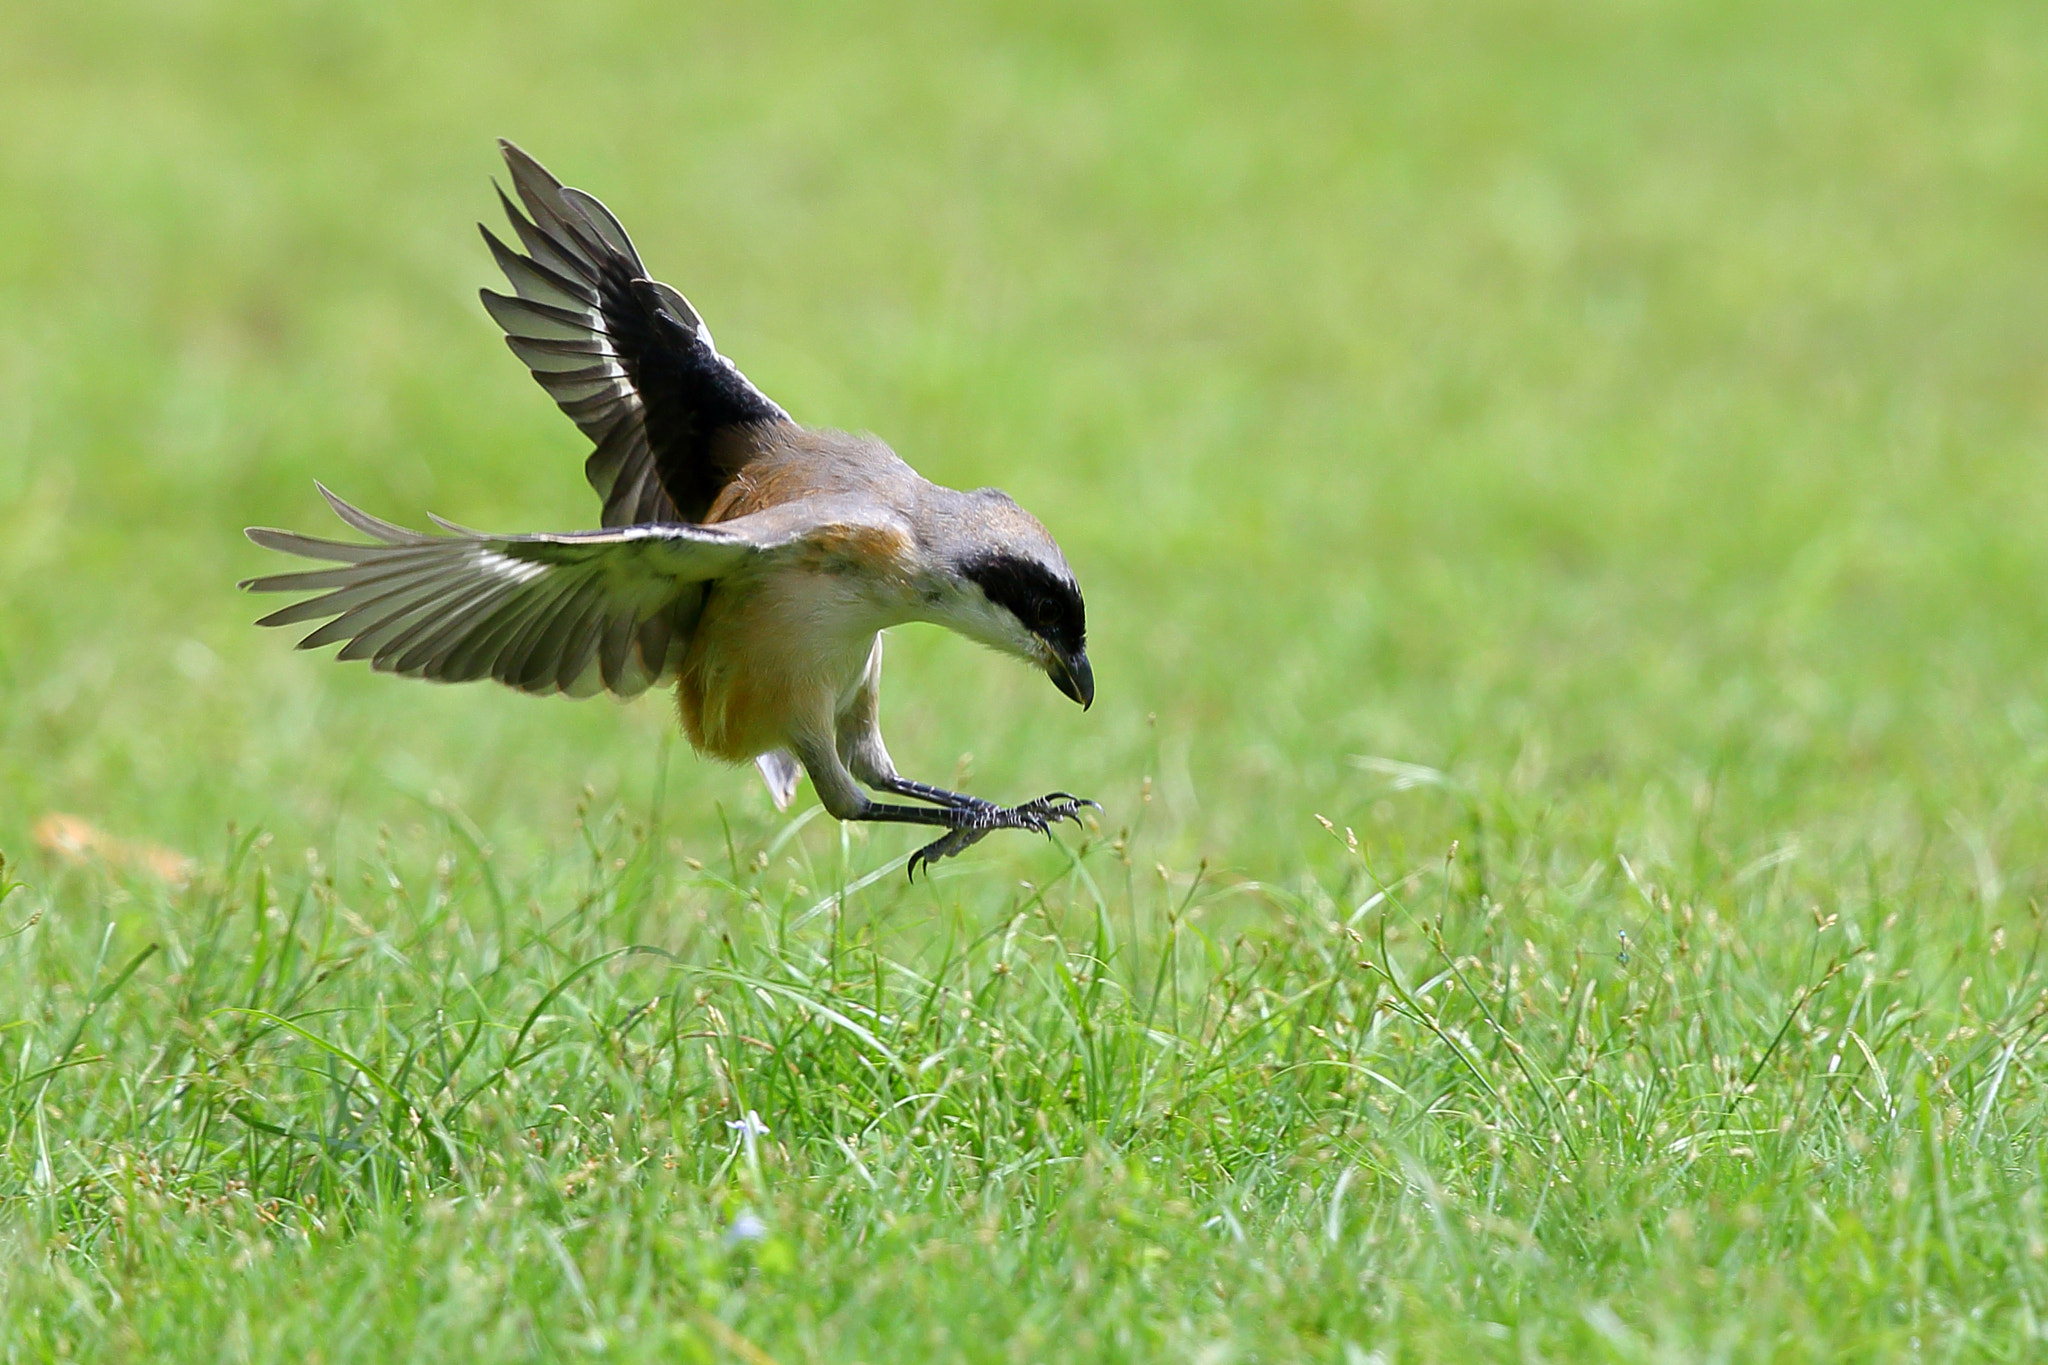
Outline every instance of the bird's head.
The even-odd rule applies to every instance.
[[[1059,690],[1085,708],[1092,704],[1096,688],[1085,648],[1085,606],[1073,574],[1051,535],[1033,518],[998,490],[984,489],[968,495],[968,510],[947,538],[948,581],[939,613],[941,623],[993,648],[1040,666]]]

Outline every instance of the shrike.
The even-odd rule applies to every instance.
[[[375,543],[342,542],[260,527],[246,533],[258,545],[341,566],[255,578],[244,589],[319,592],[262,618],[263,626],[323,621],[298,647],[343,643],[338,659],[367,659],[375,670],[445,682],[490,678],[531,693],[631,695],[673,681],[682,726],[699,753],[758,766],[780,807],[807,772],[825,808],[841,820],[911,823],[947,831],[911,856],[910,871],[960,851],[996,829],[1046,830],[1090,803],[1060,791],[1009,808],[899,776],[877,723],[883,628],[930,621],[1041,667],[1064,694],[1087,708],[1094,696],[1081,592],[1056,542],[1038,521],[997,489],[960,492],[927,482],[877,438],[801,427],[718,352],[700,316],[676,290],[651,279],[620,223],[597,199],[562,184],[510,142],[500,144],[525,215],[499,192],[523,253],[482,232],[514,295],[482,291],[482,302],[537,381],[595,444],[585,473],[603,502],[602,530],[491,536],[434,518],[445,534],[423,534],[374,518],[321,488],[338,517]],[[883,804],[861,786],[923,804]]]

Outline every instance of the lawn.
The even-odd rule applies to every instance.
[[[580,5],[97,3],[0,9],[0,1309],[0,1361],[1333,1361],[2031,1360],[2048,1334],[2048,809],[2048,10],[2024,3],[1379,0],[1342,4]],[[1058,534],[1086,589],[1100,700],[1086,715],[1030,672],[926,627],[892,634],[883,710],[905,772],[1011,800],[1062,787],[1102,801],[1088,829],[995,837],[910,884],[916,830],[848,828],[688,752],[660,695],[625,706],[401,682],[291,649],[234,581],[284,566],[239,536],[251,522],[325,531],[314,477],[379,515],[526,531],[593,524],[581,442],[476,306],[499,135],[607,201],[755,382],[805,422],[878,432],[935,480],[1006,487]]]

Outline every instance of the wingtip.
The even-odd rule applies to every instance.
[[[428,511],[427,516],[433,523],[451,534],[478,539],[488,538],[488,533],[452,521]]]
[[[261,526],[244,527],[244,536],[258,547],[270,550],[282,550],[287,553],[293,552],[279,541],[299,538],[297,534],[286,529]],[[246,580],[237,586],[245,587],[253,580]]]
[[[516,184],[522,170],[538,172],[542,178],[559,188],[559,182],[529,153],[509,139],[499,138],[498,142],[502,158],[513,173]]]

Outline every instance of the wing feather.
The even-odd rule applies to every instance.
[[[522,340],[561,341],[581,341],[600,331],[603,320],[547,304],[481,290],[480,296],[487,310],[509,337]]]
[[[493,582],[466,584],[464,589],[454,594],[433,614],[423,616],[386,642],[373,659],[373,667],[404,676],[418,676],[429,660],[445,652],[445,643],[454,640],[479,611],[512,589],[507,585]]]
[[[478,225],[497,265],[520,298],[573,311],[585,311],[592,305],[588,286],[537,260],[517,254],[487,227]]]
[[[501,651],[491,671],[494,676],[521,690],[555,691],[554,686],[536,687],[543,677],[552,680],[562,664],[558,653],[565,641],[566,629],[591,605],[602,601],[604,585],[584,568],[553,575],[561,581],[545,609],[529,610],[515,635]]]

